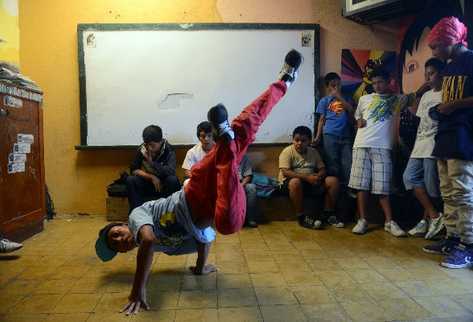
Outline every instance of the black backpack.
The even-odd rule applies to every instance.
[[[127,197],[128,195],[127,191],[126,180],[128,176],[128,172],[122,172],[119,179],[115,180],[114,182],[107,186],[107,190],[108,196],[113,197]]]

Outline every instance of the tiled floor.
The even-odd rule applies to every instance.
[[[100,263],[94,255],[94,243],[98,229],[106,223],[102,217],[86,216],[59,217],[46,224],[45,231],[26,241],[22,250],[9,256],[0,256],[0,321],[264,321],[439,321],[473,321],[473,270],[446,270],[438,265],[440,257],[424,254],[421,250],[425,240],[411,238],[397,239],[380,230],[375,230],[364,236],[355,236],[347,229],[330,228],[322,231],[310,231],[299,228],[295,222],[275,222],[228,236],[219,236],[213,246],[209,260],[218,266],[218,273],[207,276],[192,276],[186,268],[195,262],[196,255],[173,257],[156,254],[147,294],[153,310],[129,317],[117,313],[126,303],[134,273],[136,251],[123,255],[106,264]]]

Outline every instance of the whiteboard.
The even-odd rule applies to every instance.
[[[102,147],[139,145],[142,140],[141,136],[143,128],[151,124],[159,125],[163,130],[163,135],[172,144],[180,146],[197,143],[196,125],[205,120],[209,108],[221,102],[228,108],[230,120],[277,79],[285,54],[294,47],[305,57],[298,78],[281,102],[276,106],[258,132],[255,143],[281,143],[290,142],[293,129],[303,124],[313,129],[313,116],[315,101],[315,81],[318,76],[319,54],[318,25],[213,24],[185,25],[154,24],[150,25],[132,24],[83,24],[78,26],[81,110],[81,145]]]

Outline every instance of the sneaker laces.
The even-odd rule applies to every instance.
[[[231,138],[232,139],[234,139],[234,134],[233,130],[230,125],[228,121],[229,120],[225,120],[225,121],[219,124],[218,127],[219,134],[220,136],[224,134],[228,134]]]
[[[291,66],[285,62],[279,74],[280,78],[283,78],[283,76],[287,75],[289,79],[285,82],[289,81],[289,83],[294,81],[297,77],[298,74],[297,69]]]

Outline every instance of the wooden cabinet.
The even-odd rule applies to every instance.
[[[0,234],[4,237],[19,241],[23,240],[43,229],[43,221],[45,217],[45,188],[43,146],[42,111],[41,105],[42,95],[38,93],[0,81]]]

